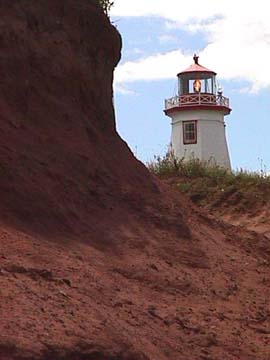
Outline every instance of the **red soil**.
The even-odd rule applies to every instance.
[[[120,37],[98,7],[91,0],[13,0],[2,0],[0,4],[1,17],[0,54],[1,95],[0,134],[0,196],[0,360],[7,360],[82,360],[128,360],[269,359],[270,347],[269,265],[270,261],[270,247],[268,239],[261,235],[217,221],[196,208],[179,194],[152,177],[144,166],[134,158],[126,145],[116,134],[112,101],[112,73],[120,55]]]

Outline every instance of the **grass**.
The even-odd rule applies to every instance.
[[[110,11],[112,6],[114,5],[114,1],[108,0],[98,0],[99,3],[103,10],[107,16],[109,15],[109,11]]]
[[[193,201],[203,205],[220,206],[224,205],[229,206],[233,206],[240,210],[247,208],[251,208],[255,205],[262,205],[270,202],[270,177],[264,171],[256,172],[251,172],[241,169],[237,171],[231,171],[211,163],[199,161],[198,159],[192,159],[188,161],[181,159],[177,159],[172,153],[168,153],[165,157],[155,157],[153,161],[147,164],[150,171],[166,181],[180,191],[189,195]]]

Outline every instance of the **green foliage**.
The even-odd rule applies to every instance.
[[[188,161],[184,158],[177,159],[172,152],[168,152],[164,157],[156,156],[153,161],[147,164],[150,171],[160,176],[165,175],[180,175],[188,177],[210,177],[215,178],[218,182],[218,179],[231,174],[228,170],[223,168],[216,165],[211,162],[203,162],[197,159],[190,159]]]
[[[173,153],[169,152],[164,157],[156,156],[152,162],[147,164],[150,171],[162,178],[171,179],[170,183],[174,185],[179,191],[189,194],[194,201],[201,203],[206,203],[220,201],[221,203],[229,200],[237,205],[250,207],[254,203],[258,203],[263,204],[270,201],[270,177],[265,171],[255,172],[249,172],[242,169],[235,171],[230,171],[210,162],[203,162],[197,159],[193,159],[187,160],[183,158],[179,159],[175,157]]]
[[[180,182],[182,183],[178,183],[177,186],[177,187],[179,191],[184,193],[189,192],[192,186],[192,184],[188,182]]]
[[[108,0],[99,0],[100,5],[107,16],[108,16],[109,12],[111,8],[114,4],[114,1]]]

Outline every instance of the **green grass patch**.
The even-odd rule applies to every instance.
[[[155,156],[154,160],[147,164],[150,171],[161,178],[167,179],[173,179],[170,183],[178,190],[189,195],[194,202],[205,204],[216,204],[227,202],[232,206],[249,207],[256,203],[265,204],[270,201],[270,177],[264,171],[256,172],[252,172],[241,169],[236,171],[232,171],[211,163],[201,161],[197,159],[192,159],[188,161],[183,158],[178,160],[173,154],[169,153],[164,157]]]

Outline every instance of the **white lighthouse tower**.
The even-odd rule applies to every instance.
[[[211,164],[216,164],[225,168],[231,168],[225,132],[225,127],[224,116],[230,114],[229,99],[224,97],[221,89],[217,89],[216,82],[216,73],[200,65],[198,61],[199,57],[194,55],[194,63],[187,69],[178,74],[178,95],[165,101],[165,114],[172,119],[171,148],[175,156],[179,158],[189,159],[193,158],[201,160]]]

